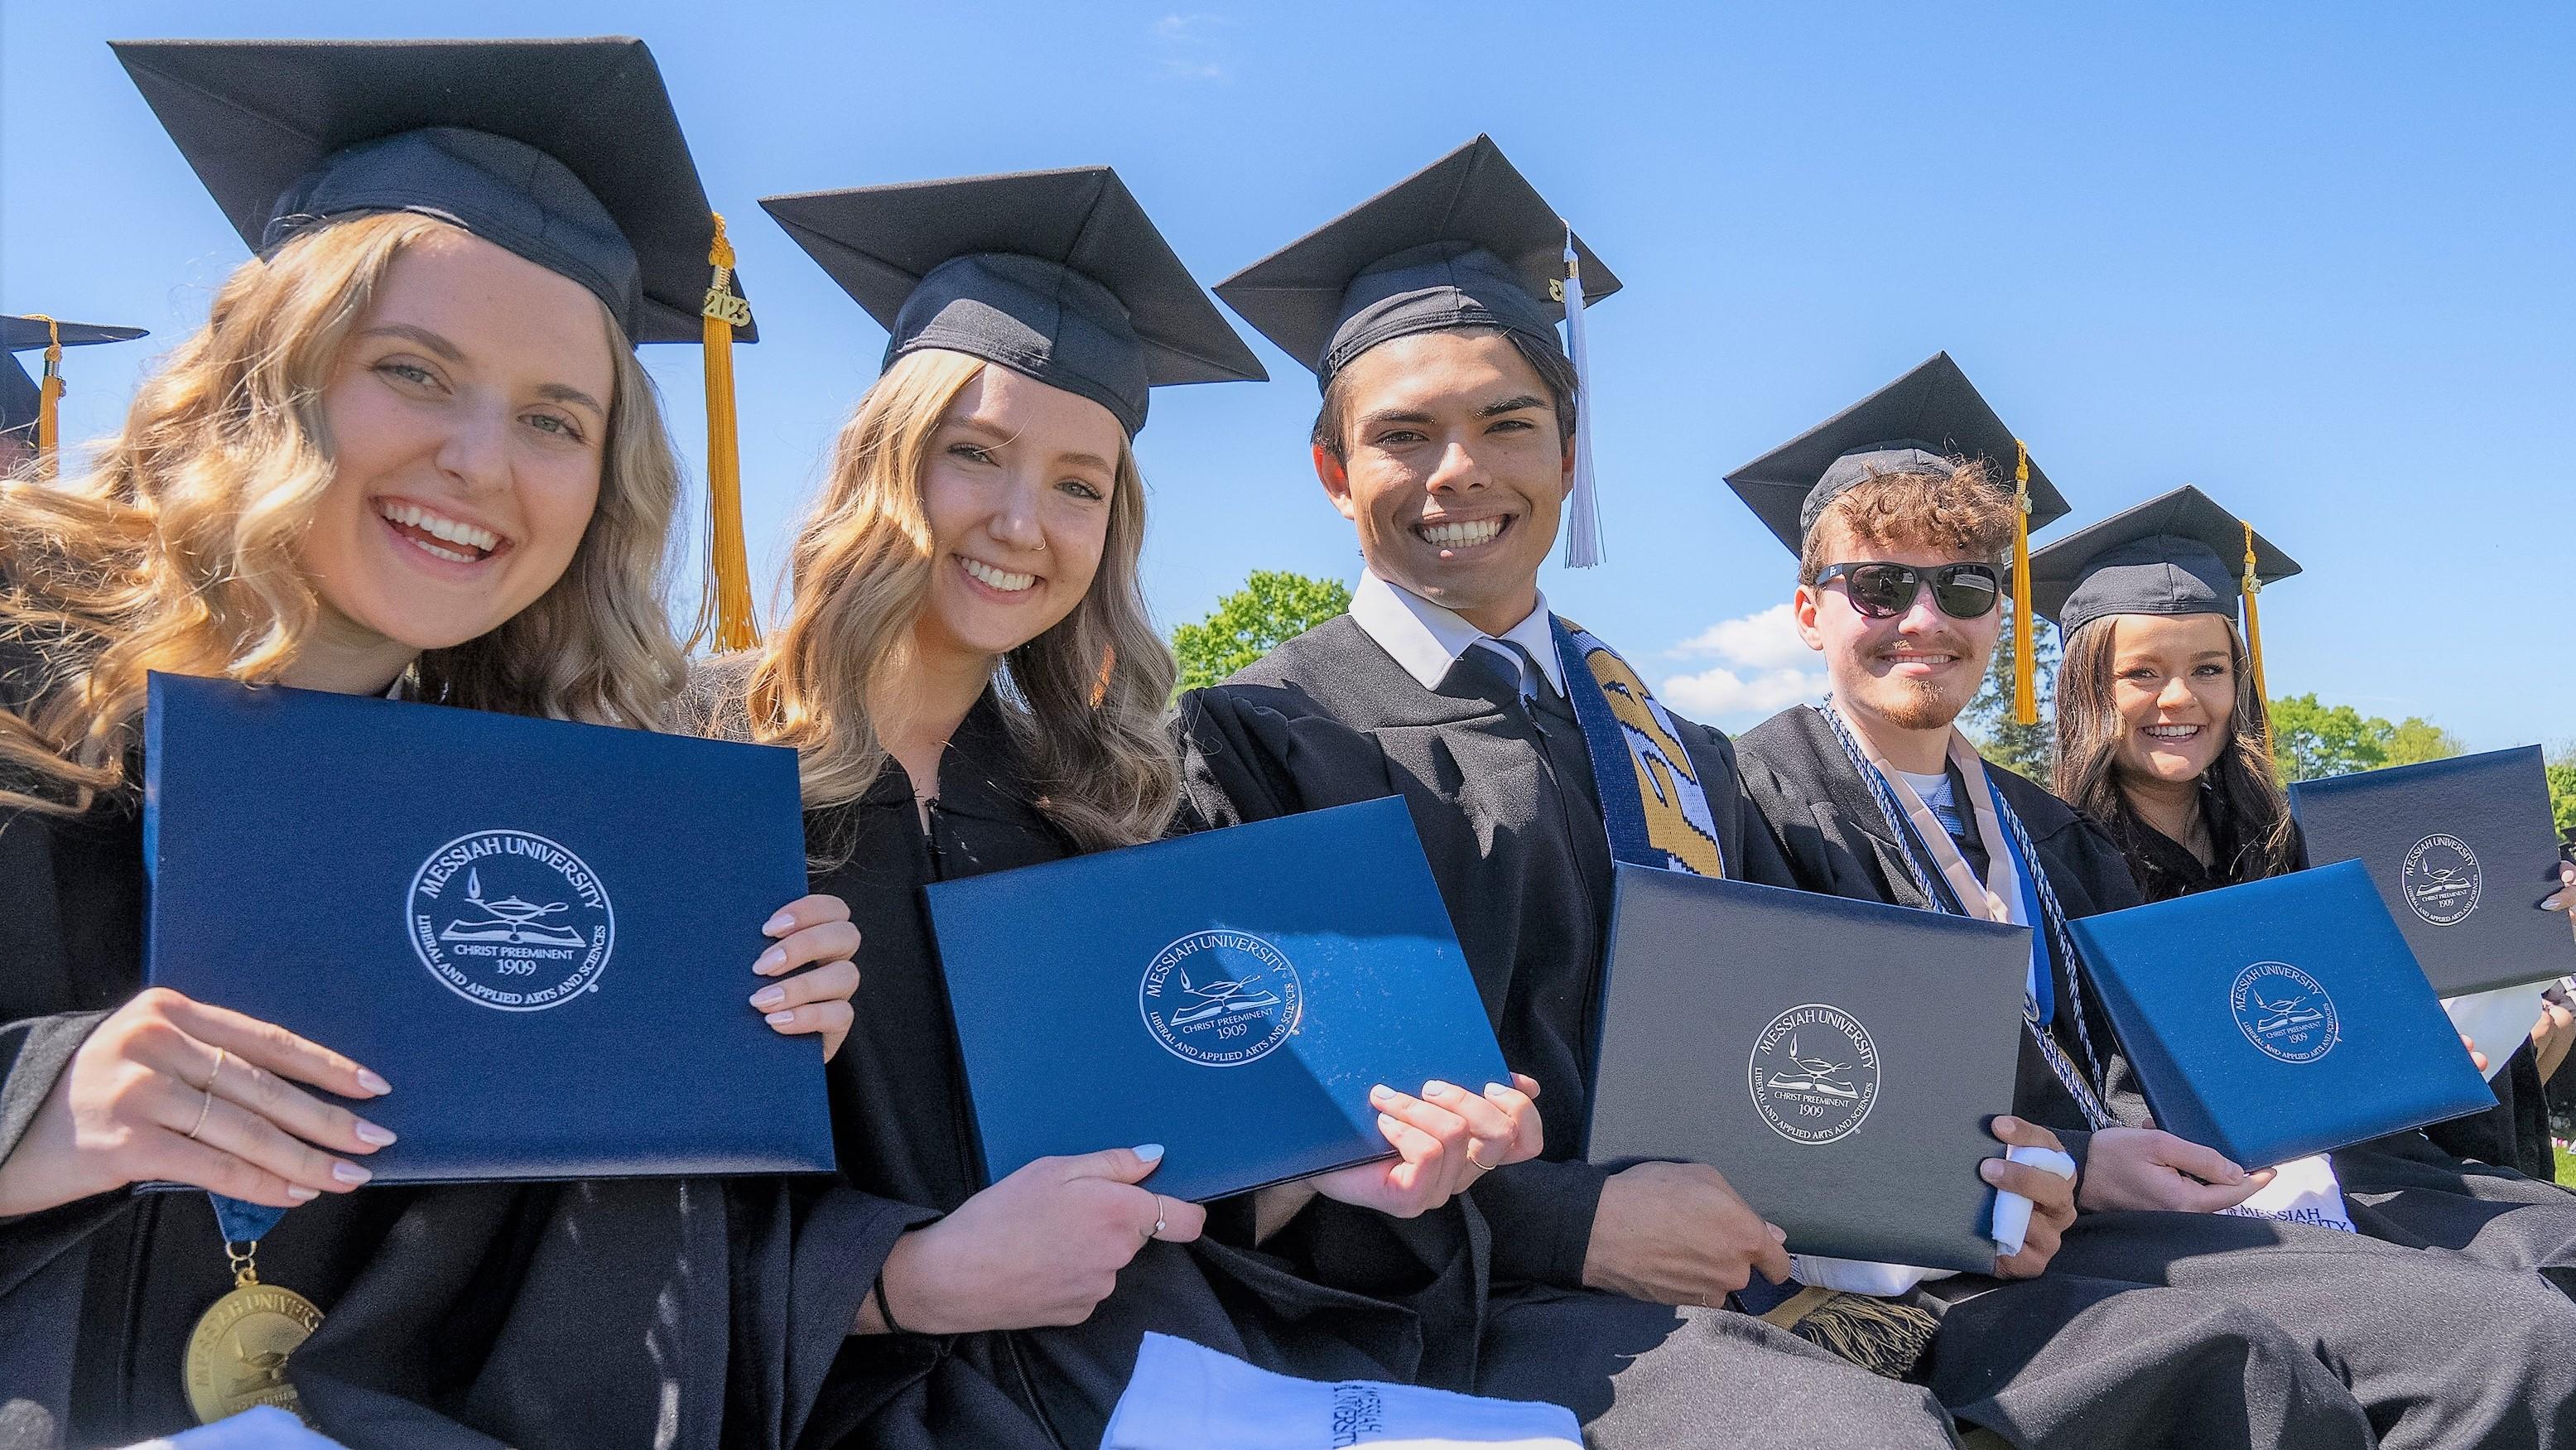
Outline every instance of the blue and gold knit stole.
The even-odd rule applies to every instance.
[[[1634,670],[1608,645],[1563,618],[1551,616],[1552,635],[1576,717],[1585,739],[1613,856],[1616,861],[1710,877],[1727,875],[1706,791],[1671,719]]]

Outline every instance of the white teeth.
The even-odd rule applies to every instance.
[[[415,505],[388,501],[379,504],[379,513],[389,521],[421,530],[435,537],[488,553],[498,545],[499,537],[492,532],[423,509]],[[433,549],[429,551],[444,557],[452,557],[448,553]]]
[[[1031,574],[1006,572],[970,558],[960,558],[964,569],[974,578],[992,588],[1007,593],[1018,592],[1033,586],[1037,576]]]
[[[2175,739],[2184,739],[2196,736],[2202,727],[2196,725],[2184,726],[2169,726],[2160,725],[2147,727],[2147,733],[2158,738]]]
[[[478,561],[478,556],[443,548],[415,540],[413,545],[436,557],[459,563],[472,563]]]
[[[1475,547],[1489,542],[1501,532],[1504,521],[1497,518],[1456,523],[1436,524],[1425,522],[1418,530],[1426,541],[1440,547]]]

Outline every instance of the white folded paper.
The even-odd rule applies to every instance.
[[[134,1447],[130,1450],[345,1450],[339,1443],[309,1430],[290,1412],[270,1406],[259,1406],[216,1422],[183,1432],[173,1438],[156,1439]]]
[[[2328,1156],[2314,1155],[2277,1165],[2275,1179],[2239,1205],[2222,1211],[2230,1215],[2314,1224],[2357,1234]]]
[[[1792,1257],[1792,1277],[1801,1284],[1878,1297],[1895,1297],[1926,1281],[1952,1276],[1957,1271],[1806,1255]],[[2033,1203],[2024,1195],[1999,1190],[1990,1223],[1990,1233],[2002,1258],[2019,1253],[2024,1246]],[[2077,1168],[2072,1157],[2056,1149],[2013,1145],[2004,1156],[2010,1161],[2035,1167],[2066,1180],[2074,1177]]]
[[[2471,1038],[2487,1059],[2485,1075],[2490,1081],[2504,1069],[2509,1059],[2527,1040],[2542,1010],[2542,990],[2557,979],[2551,979],[2443,1000],[2442,1005],[2458,1031]]]
[[[1137,1367],[1111,1418],[1100,1450],[1314,1450],[1314,1446],[1365,1447],[1369,1450],[1581,1450],[1581,1430],[1571,1411],[1558,1405],[1489,1399],[1397,1384],[1368,1381],[1317,1382],[1277,1374],[1185,1340],[1152,1332],[1145,1335]]]

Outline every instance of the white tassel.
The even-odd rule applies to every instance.
[[[1584,317],[1584,303],[1579,259],[1568,227],[1564,252],[1565,278],[1562,287],[1568,350],[1576,375],[1578,424],[1574,478],[1567,504],[1564,564],[1570,568],[1591,568],[1604,561],[1591,438],[1594,424]]]

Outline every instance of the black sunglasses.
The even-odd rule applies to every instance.
[[[1854,607],[1866,618],[1883,619],[1898,616],[1912,605],[1921,587],[1928,584],[1936,607],[1945,615],[1962,620],[1981,618],[1995,609],[2002,598],[2001,579],[1995,566],[1976,563],[1953,564],[1927,570],[1891,562],[1836,563],[1822,570],[1816,583],[1820,588],[1842,578]]]

